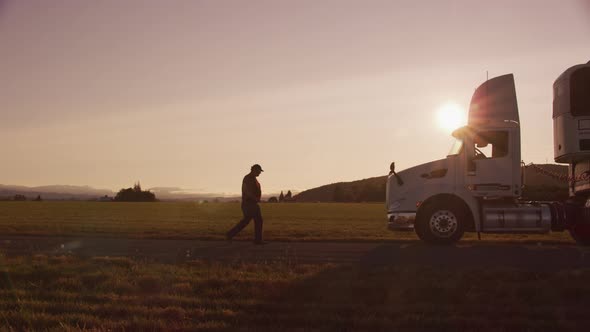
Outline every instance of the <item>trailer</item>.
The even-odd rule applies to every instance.
[[[395,163],[391,163],[386,189],[386,204],[389,229],[396,231],[415,231],[420,239],[428,243],[451,244],[460,240],[466,230],[481,233],[547,233],[553,231],[568,231],[579,245],[590,245],[590,63],[570,67],[554,81],[553,120],[555,162],[568,164],[568,176],[569,198],[564,201],[538,202],[521,200],[524,174],[521,156],[520,124],[514,76],[510,74],[489,79],[476,89],[470,103],[467,125],[452,132],[455,142],[446,158],[419,165],[399,172],[395,172]]]

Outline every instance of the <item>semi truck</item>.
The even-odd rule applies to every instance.
[[[570,67],[558,77],[553,86],[553,113],[554,159],[556,163],[568,164],[568,176],[564,180],[568,183],[569,198],[563,201],[526,201],[522,199],[524,164],[521,160],[521,132],[514,76],[510,74],[488,79],[475,90],[469,106],[467,125],[457,129],[452,134],[455,141],[446,158],[419,165],[399,172],[395,172],[395,163],[391,163],[386,188],[386,201],[388,228],[395,231],[414,231],[422,241],[438,244],[451,244],[459,241],[466,231],[481,233],[541,233],[568,231],[579,245],[590,246],[590,62]]]

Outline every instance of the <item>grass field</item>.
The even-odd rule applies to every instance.
[[[224,233],[241,218],[240,204],[236,203],[171,203],[167,202],[149,203],[59,202],[0,202],[0,234],[9,235],[111,236],[136,238],[223,239]],[[386,230],[386,213],[383,204],[295,203],[297,204],[262,204],[265,239],[276,241],[378,241],[402,239],[417,239],[413,232],[397,233]],[[544,241],[573,243],[568,233],[553,233],[546,235],[483,235],[483,240],[506,241]],[[239,235],[237,239],[251,239],[254,227],[250,226]],[[466,234],[464,240],[475,239],[475,234]]]
[[[511,331],[584,330],[590,322],[587,312],[590,305],[590,269],[544,272],[535,272],[512,268],[439,268],[432,266],[381,266],[320,264],[310,265],[281,261],[270,263],[224,263],[193,261],[174,265],[127,258],[94,257],[86,260],[73,256],[54,256],[34,255],[5,258],[0,252],[0,331],[137,331],[190,331],[199,330],[222,331],[379,331],[405,330],[416,331]],[[238,203],[109,203],[87,202],[0,202],[0,234],[28,234],[56,236],[106,236],[139,238],[223,239],[223,233],[241,217]],[[386,229],[385,212],[382,204],[264,204],[263,208],[266,239],[292,241],[383,241],[417,239],[413,233],[392,233]],[[543,235],[484,236],[484,240],[572,242],[566,233]],[[239,236],[244,240],[252,238],[252,226]],[[474,234],[467,234],[467,241],[474,239]]]
[[[590,270],[575,270],[556,272],[532,272],[513,269],[463,269],[443,270],[431,267],[375,267],[320,265],[258,264],[223,265],[203,262],[191,262],[180,265],[165,265],[120,258],[99,257],[83,261],[74,257],[53,257],[41,256],[8,258],[0,256],[0,331],[46,330],[143,331],[245,330],[258,331],[352,331],[402,330],[421,331],[551,331],[584,330],[590,323],[588,308],[590,304]]]

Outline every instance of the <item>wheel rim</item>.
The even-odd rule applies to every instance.
[[[439,237],[447,238],[452,236],[456,231],[458,227],[458,220],[454,213],[448,210],[438,210],[431,216],[429,224],[431,232],[435,235]]]

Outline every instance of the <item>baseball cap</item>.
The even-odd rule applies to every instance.
[[[254,164],[251,168],[251,170],[258,170],[262,172],[263,172],[263,171],[262,167],[258,164]]]

